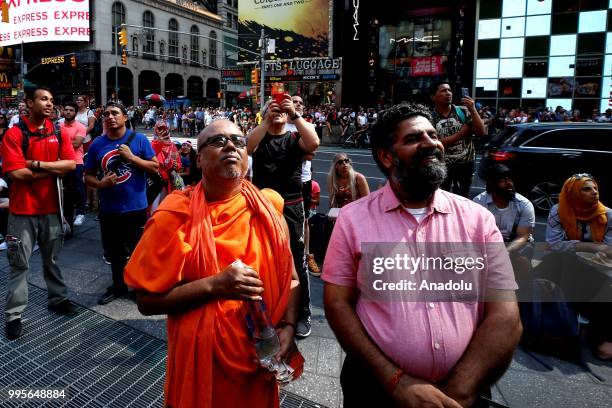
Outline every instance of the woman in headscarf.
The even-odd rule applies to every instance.
[[[365,177],[360,173],[354,171],[351,161],[345,153],[337,153],[334,158],[327,178],[327,184],[329,195],[330,208],[341,208],[347,204],[360,198],[364,197],[369,194],[369,187]]]
[[[590,289],[598,290],[602,288],[601,281],[606,281],[605,275],[578,256],[587,253],[587,257],[602,265],[612,264],[612,210],[603,205],[599,200],[598,185],[590,174],[576,174],[565,181],[559,197],[559,204],[554,206],[549,214],[546,231],[546,240],[553,252],[552,256],[561,260],[558,270],[567,271],[562,278],[566,283],[562,286],[563,290],[575,294],[574,299],[579,297],[588,300]],[[612,303],[585,302],[587,303],[573,303],[574,308],[590,320],[587,329],[589,340],[599,358],[612,360]],[[607,277],[607,286],[610,283]]]
[[[168,127],[164,120],[159,120],[154,127],[154,138],[152,145],[159,163],[159,174],[163,182],[162,188],[159,201],[161,202],[166,195],[175,190],[183,190],[184,184],[178,173],[181,168],[181,159],[180,154],[175,144],[171,141]]]

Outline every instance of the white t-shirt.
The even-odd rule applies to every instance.
[[[88,122],[89,118],[94,116],[94,112],[89,109],[84,112],[80,112],[76,114],[75,120],[83,125],[87,128],[88,128]]]
[[[307,182],[312,179],[311,164],[311,160],[307,160],[303,162],[302,167],[301,182],[303,183]]]
[[[19,122],[20,118],[19,114],[17,113],[16,112],[11,118],[8,125],[8,128],[11,128]]]
[[[404,207],[405,210],[414,216],[418,223],[420,223],[423,218],[424,218],[426,214],[428,209],[428,207],[415,209],[409,208]]]

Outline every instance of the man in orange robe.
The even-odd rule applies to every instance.
[[[279,194],[271,190],[260,191],[244,179],[248,166],[246,140],[236,125],[226,119],[212,122],[198,137],[198,164],[202,171],[203,181],[190,190],[172,192],[163,202],[146,225],[144,233],[125,270],[125,283],[136,290],[139,310],[146,315],[167,314],[168,348],[165,394],[165,407],[278,407],[278,387],[274,376],[258,365],[255,350],[246,328],[247,302],[263,299],[280,340],[280,350],[275,357],[280,360],[296,352],[294,339],[299,297],[299,282],[294,268],[288,240],[287,227],[282,217],[283,201]],[[238,258],[246,267],[231,265]]]

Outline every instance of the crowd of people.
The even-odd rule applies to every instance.
[[[488,138],[489,113],[467,95],[455,106],[451,84],[443,80],[430,88],[432,107],[406,102],[382,110],[306,107],[298,94],[268,101],[260,113],[238,108],[143,109],[126,107],[114,100],[92,111],[84,97],[63,104],[59,119],[50,89],[40,87],[29,90],[15,117],[0,116],[2,169],[5,179],[0,189],[8,192],[5,237],[9,266],[5,307],[5,334],[10,341],[21,337],[24,327],[21,317],[27,305],[27,274],[36,243],[41,254],[50,310],[69,316],[77,315],[56,259],[63,243],[79,227],[88,208],[97,211],[106,261],[110,264],[112,283],[98,301],[104,305],[122,296],[134,299],[143,315],[168,315],[168,347],[165,406],[278,406],[278,384],[268,368],[270,359],[288,364],[297,379],[305,364],[294,339],[311,335],[310,274],[323,279],[326,319],[346,353],[341,378],[345,406],[417,406],[488,407],[491,386],[504,373],[521,338],[521,316],[514,292],[536,273],[532,268],[534,205],[514,191],[511,169],[499,166],[488,169],[486,191],[469,201],[475,158],[474,138]],[[503,247],[488,260],[474,301],[430,297],[423,291],[417,301],[393,300],[370,293],[366,261],[382,254],[367,243],[484,243]],[[546,239],[552,251],[544,265],[559,261],[555,254],[589,253],[612,262],[612,212],[600,202],[597,184],[588,174],[570,176],[548,220]],[[322,189],[312,178],[312,159],[325,135],[352,131],[351,127],[368,130],[367,143],[387,182],[371,193],[365,176],[354,169],[348,154],[335,154],[326,179],[330,208],[337,208],[322,270],[312,258],[308,218],[316,212]],[[594,353],[601,359],[612,359],[612,335],[607,304],[573,305],[592,322],[587,330]],[[172,143],[172,132],[197,137],[197,142]],[[153,142],[136,130],[138,123],[153,131]],[[260,325],[272,327],[272,338],[258,336]],[[523,117],[520,109],[505,116]]]

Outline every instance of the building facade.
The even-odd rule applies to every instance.
[[[430,103],[429,89],[432,84],[441,79],[449,79],[457,89],[472,86],[473,70],[473,53],[474,31],[476,2],[465,0],[437,0],[402,2],[380,0],[376,2],[356,1],[336,1],[334,7],[334,57],[343,57],[342,90],[343,104],[381,107],[406,100]]]
[[[583,117],[589,117],[595,108],[604,111],[609,108],[612,70],[612,0],[482,0],[477,3],[476,50],[474,91],[479,101],[487,105],[510,109],[520,107],[532,109],[561,106],[566,109],[578,109]]]
[[[45,42],[25,44],[23,53],[31,68],[26,76],[26,84],[44,85],[50,87],[60,102],[72,99],[79,94],[86,95],[98,104],[106,103],[118,89],[118,99],[127,105],[140,104],[148,94],[156,93],[162,95],[171,104],[199,103],[217,105],[221,103],[220,69],[225,65],[227,56],[233,51],[230,44],[237,42],[237,0],[114,0],[109,1],[91,1],[91,39],[90,43],[66,42]],[[127,64],[122,64],[122,48],[118,43],[116,27],[121,24],[128,24]],[[53,64],[40,64],[41,59],[66,55]],[[78,67],[70,67],[70,55],[75,55],[78,62]]]

